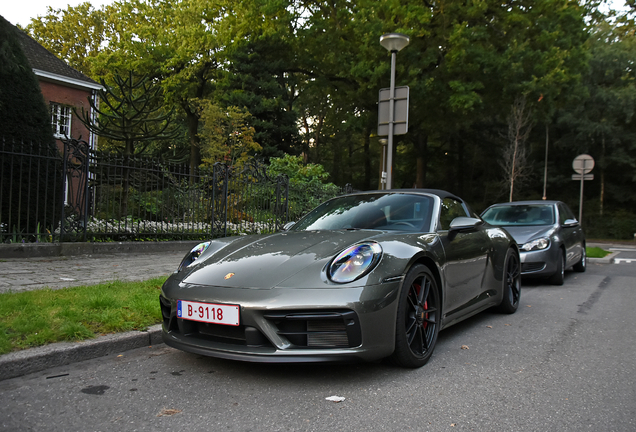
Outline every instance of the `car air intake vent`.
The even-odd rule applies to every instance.
[[[346,329],[343,322],[323,321],[307,321],[307,347],[348,347],[349,345]]]
[[[544,269],[546,265],[545,264],[540,262],[541,263],[523,263],[522,266],[522,273],[530,273],[540,271]]]
[[[355,347],[361,345],[361,332],[357,315],[352,311],[341,311],[301,312],[296,311],[292,312],[278,312],[265,314],[264,318],[271,320],[278,329],[278,334],[284,337],[297,347],[318,348],[340,348]]]

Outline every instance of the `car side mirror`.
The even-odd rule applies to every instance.
[[[468,217],[458,217],[453,219],[450,224],[449,231],[465,231],[475,229],[479,226],[483,224],[483,222],[481,219]]]
[[[290,221],[292,222],[288,222],[282,227],[281,231],[287,231],[292,227],[294,226],[296,222]]]
[[[579,222],[575,219],[566,219],[563,224],[564,227],[574,227],[579,225]]]

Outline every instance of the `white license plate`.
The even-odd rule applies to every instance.
[[[239,305],[226,305],[177,300],[177,314],[179,318],[202,322],[219,324],[235,326],[239,325]]]

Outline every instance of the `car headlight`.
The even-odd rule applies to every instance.
[[[548,248],[550,244],[550,242],[548,238],[540,238],[535,240],[528,242],[521,246],[521,250],[523,251],[527,251],[542,250]]]
[[[365,242],[350,246],[335,257],[328,267],[327,273],[330,280],[337,283],[346,283],[351,282],[365,275],[371,271],[380,260],[382,253],[382,248],[377,242]]]
[[[197,245],[184,257],[179,266],[178,271],[179,272],[193,263],[207,250],[210,245],[210,241],[202,243]]]

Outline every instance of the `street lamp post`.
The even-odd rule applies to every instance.
[[[391,71],[390,92],[389,115],[388,147],[387,150],[387,175],[386,188],[387,190],[392,188],[392,166],[393,146],[394,124],[395,94],[395,73],[397,52],[401,50],[409,44],[410,40],[408,36],[397,33],[391,33],[380,36],[380,44],[386,49],[391,52]]]

